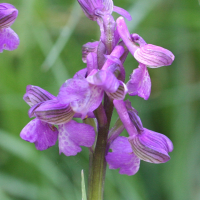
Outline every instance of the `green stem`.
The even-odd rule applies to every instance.
[[[104,184],[105,180],[106,166],[105,153],[106,155],[107,141],[110,121],[113,109],[111,108],[113,104],[109,102],[106,102],[106,108],[108,105],[109,109],[105,109],[105,103],[103,108],[102,103],[96,111],[95,110],[95,115],[97,119],[98,123],[98,134],[97,138],[96,145],[94,152],[90,157],[89,181],[88,188],[88,200],[103,200]],[[109,99],[106,99],[106,101],[109,101]],[[106,110],[107,112],[104,111]]]
[[[106,150],[107,140],[108,129],[105,127],[99,127],[98,136],[96,146],[92,159],[91,170],[89,182],[88,199],[89,200],[103,200],[104,183],[105,179],[106,166],[105,155]]]

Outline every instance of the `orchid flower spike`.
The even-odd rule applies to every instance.
[[[18,11],[13,5],[6,3],[0,3],[0,52],[3,52],[4,49],[7,50],[11,51],[17,48],[19,44],[19,40],[18,36],[10,27],[14,22],[17,17],[18,13]]]

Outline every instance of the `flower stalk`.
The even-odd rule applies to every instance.
[[[107,140],[109,128],[109,123],[108,123],[106,114],[102,104],[96,109],[95,113],[98,123],[98,134],[95,149],[93,155],[91,152],[90,157],[89,175],[88,192],[88,200],[103,200],[104,187],[106,170],[106,163],[105,156],[106,154]]]

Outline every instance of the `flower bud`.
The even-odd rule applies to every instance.
[[[99,1],[93,0],[78,0],[78,2],[80,5],[82,9],[85,14],[90,20],[97,21],[97,18],[104,15],[105,13],[109,13],[111,14],[113,10],[113,1],[111,0],[105,0],[107,1],[101,0],[97,0]]]

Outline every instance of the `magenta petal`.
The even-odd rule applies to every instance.
[[[39,119],[35,119],[31,121],[21,130],[20,136],[22,139],[32,143],[35,143],[36,149],[40,150],[44,150],[52,146],[56,143],[58,135],[58,131],[57,131],[56,127],[53,126],[41,121]]]
[[[102,100],[103,96],[103,90],[99,87],[88,83],[85,78],[74,78],[68,80],[64,83],[60,89],[58,96],[59,101],[64,104],[70,103],[70,105],[74,112],[83,114],[82,115],[82,119],[86,116],[88,112],[92,112],[98,107]]]
[[[134,175],[139,169],[140,164],[140,160],[133,152],[131,146],[126,137],[119,137],[111,144],[110,148],[112,149],[112,152],[109,152],[106,156],[106,161],[108,162],[110,170],[111,169],[115,169],[120,168],[119,173],[121,174]]]
[[[64,104],[70,103],[70,102],[78,100],[83,99],[90,93],[90,89],[89,84],[86,80],[85,78],[81,77],[75,77],[77,78],[68,79],[61,87],[58,96],[59,101]]]
[[[42,121],[46,122],[50,124],[60,125],[70,121],[73,117],[74,116],[74,112],[69,104],[62,104],[56,99],[52,99],[54,100],[49,100],[44,102],[35,109],[34,112],[35,116]]]
[[[149,98],[151,90],[151,80],[147,69],[145,65],[141,64],[140,64],[138,68],[132,71],[134,72],[131,75],[130,79],[127,83],[127,86],[129,95],[133,96],[137,95],[146,100]]]
[[[81,113],[82,115],[81,119],[85,118],[87,114],[94,111],[99,106],[102,101],[104,93],[102,89],[99,87],[94,85],[90,85],[90,92],[85,95],[85,98],[81,99],[77,99],[77,100],[70,103],[71,108],[72,106],[73,111],[77,113]]]
[[[112,93],[110,93],[106,92],[109,97],[113,99],[122,100],[124,99],[126,94],[128,90],[125,84],[121,81],[119,81],[119,85],[120,84],[116,92]]]
[[[75,73],[75,75],[73,77],[73,78],[77,78],[75,79],[80,78],[85,78],[87,74],[87,68],[84,68],[82,69]]]
[[[121,15],[127,19],[129,21],[133,20],[132,19],[131,15],[127,12],[129,11],[127,11],[122,8],[115,6],[113,7],[113,11]]]
[[[17,17],[18,13],[18,11],[13,5],[6,3],[0,3],[0,28],[7,28],[11,26],[14,22]]]
[[[60,125],[59,128],[59,151],[60,153],[64,153],[67,156],[71,156],[75,155],[79,152],[81,151],[80,145],[81,146],[91,147],[93,144],[95,140],[95,132],[93,127],[87,124],[79,123],[75,121],[71,120],[71,121],[63,125]]]
[[[171,51],[168,50],[159,46],[154,45],[150,44],[148,44],[139,48],[134,52],[134,56],[137,61],[146,65],[148,65],[148,67],[154,68],[171,65],[175,57],[174,56]]]
[[[4,29],[0,29],[0,52],[3,52],[3,49],[11,51],[17,48],[19,44],[19,39],[17,34],[10,28],[2,28]]]
[[[134,55],[135,51],[138,49],[138,45],[137,47],[132,40],[131,36],[128,30],[128,28],[125,22],[123,17],[119,17],[116,21],[117,25],[117,29],[120,36],[123,41],[132,55]]]
[[[112,93],[116,92],[120,84],[119,85],[119,80],[117,79],[113,73],[107,70],[99,70],[98,72],[92,75],[87,77],[87,81],[92,84],[99,86],[107,92],[111,92]]]
[[[85,64],[87,62],[86,59],[88,54],[92,52],[93,52],[97,53],[97,49],[98,47],[99,41],[94,41],[96,42],[89,42],[83,45],[82,48],[82,60]]]
[[[49,100],[53,99],[56,97],[52,95],[52,94],[45,90],[37,86],[29,85],[26,88],[26,92],[24,96],[23,97],[24,101],[29,105],[32,106],[39,103]]]
[[[173,145],[171,141],[165,135],[149,130],[144,128],[144,131],[140,131],[142,132],[136,136],[133,136],[129,137],[129,142],[130,142],[134,153],[142,160],[152,163],[162,163],[166,162],[170,159],[170,155],[169,157],[168,152],[171,152],[173,149]]]
[[[39,103],[34,105],[30,108],[28,112],[28,116],[31,118],[35,116],[35,112],[34,114],[35,110],[36,109],[43,103],[41,102]]]
[[[97,56],[97,54],[92,52],[93,53],[89,53],[87,56],[87,60],[86,58],[87,62],[87,71],[88,75],[93,69],[98,69]]]

